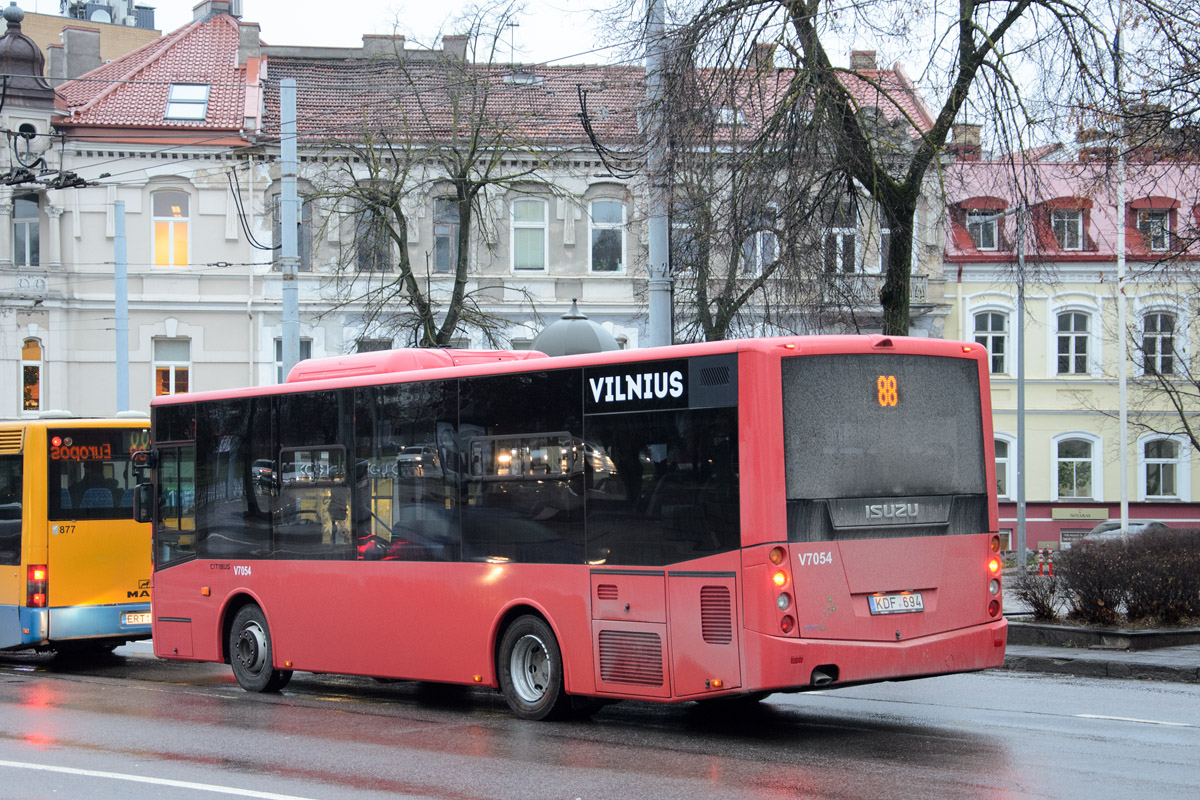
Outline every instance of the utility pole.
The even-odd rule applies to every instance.
[[[664,133],[663,92],[665,6],[667,0],[647,0],[647,47],[646,64],[647,138],[648,150],[647,167],[649,216],[648,223],[649,320],[648,338],[650,347],[670,345],[673,339],[672,308],[672,281],[669,257],[668,208],[666,179],[666,139]]]
[[[282,190],[280,204],[281,222],[282,312],[282,366],[285,379],[299,359],[298,267],[299,263],[297,233],[298,217],[297,160],[296,79],[286,78],[280,81],[281,153],[281,168]]]
[[[116,357],[116,412],[129,411],[129,333],[127,279],[127,248],[125,216],[125,202],[117,199],[114,203],[114,258]]]

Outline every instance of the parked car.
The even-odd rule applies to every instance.
[[[1162,522],[1153,520],[1129,520],[1127,529],[1122,533],[1120,520],[1109,520],[1095,526],[1081,541],[1087,542],[1116,540],[1134,536],[1147,531],[1167,529],[1169,526]]]

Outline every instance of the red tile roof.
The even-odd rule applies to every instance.
[[[196,21],[149,43],[126,55],[64,84],[57,89],[58,105],[70,115],[56,123],[62,126],[109,126],[129,129],[160,128],[187,130],[239,130],[243,125],[245,86],[245,67],[237,65],[238,25],[236,18],[222,14]],[[205,120],[167,120],[165,116],[168,93],[172,83],[207,83],[210,87]]]

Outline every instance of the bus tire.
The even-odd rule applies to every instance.
[[[257,605],[249,604],[241,608],[234,617],[229,638],[229,657],[233,672],[238,682],[247,692],[278,692],[290,681],[293,673],[289,670],[277,670],[273,664],[273,651],[268,624],[262,611]]]
[[[518,618],[506,630],[500,643],[499,664],[499,681],[502,693],[509,706],[518,717],[531,720],[553,719],[565,716],[570,711],[570,701],[564,690],[561,652],[550,626],[538,616],[526,615]]]

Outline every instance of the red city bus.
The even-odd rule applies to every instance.
[[[986,351],[974,344],[873,335],[743,340],[552,358],[533,352],[402,350],[304,361],[277,387],[157,397],[152,407],[154,539],[153,643],[158,657],[228,663],[247,691],[278,691],[296,670],[494,687],[521,718],[541,719],[601,700],[689,701],[788,692],[985,669],[1002,665],[1007,626],[1001,614],[999,543]]]

